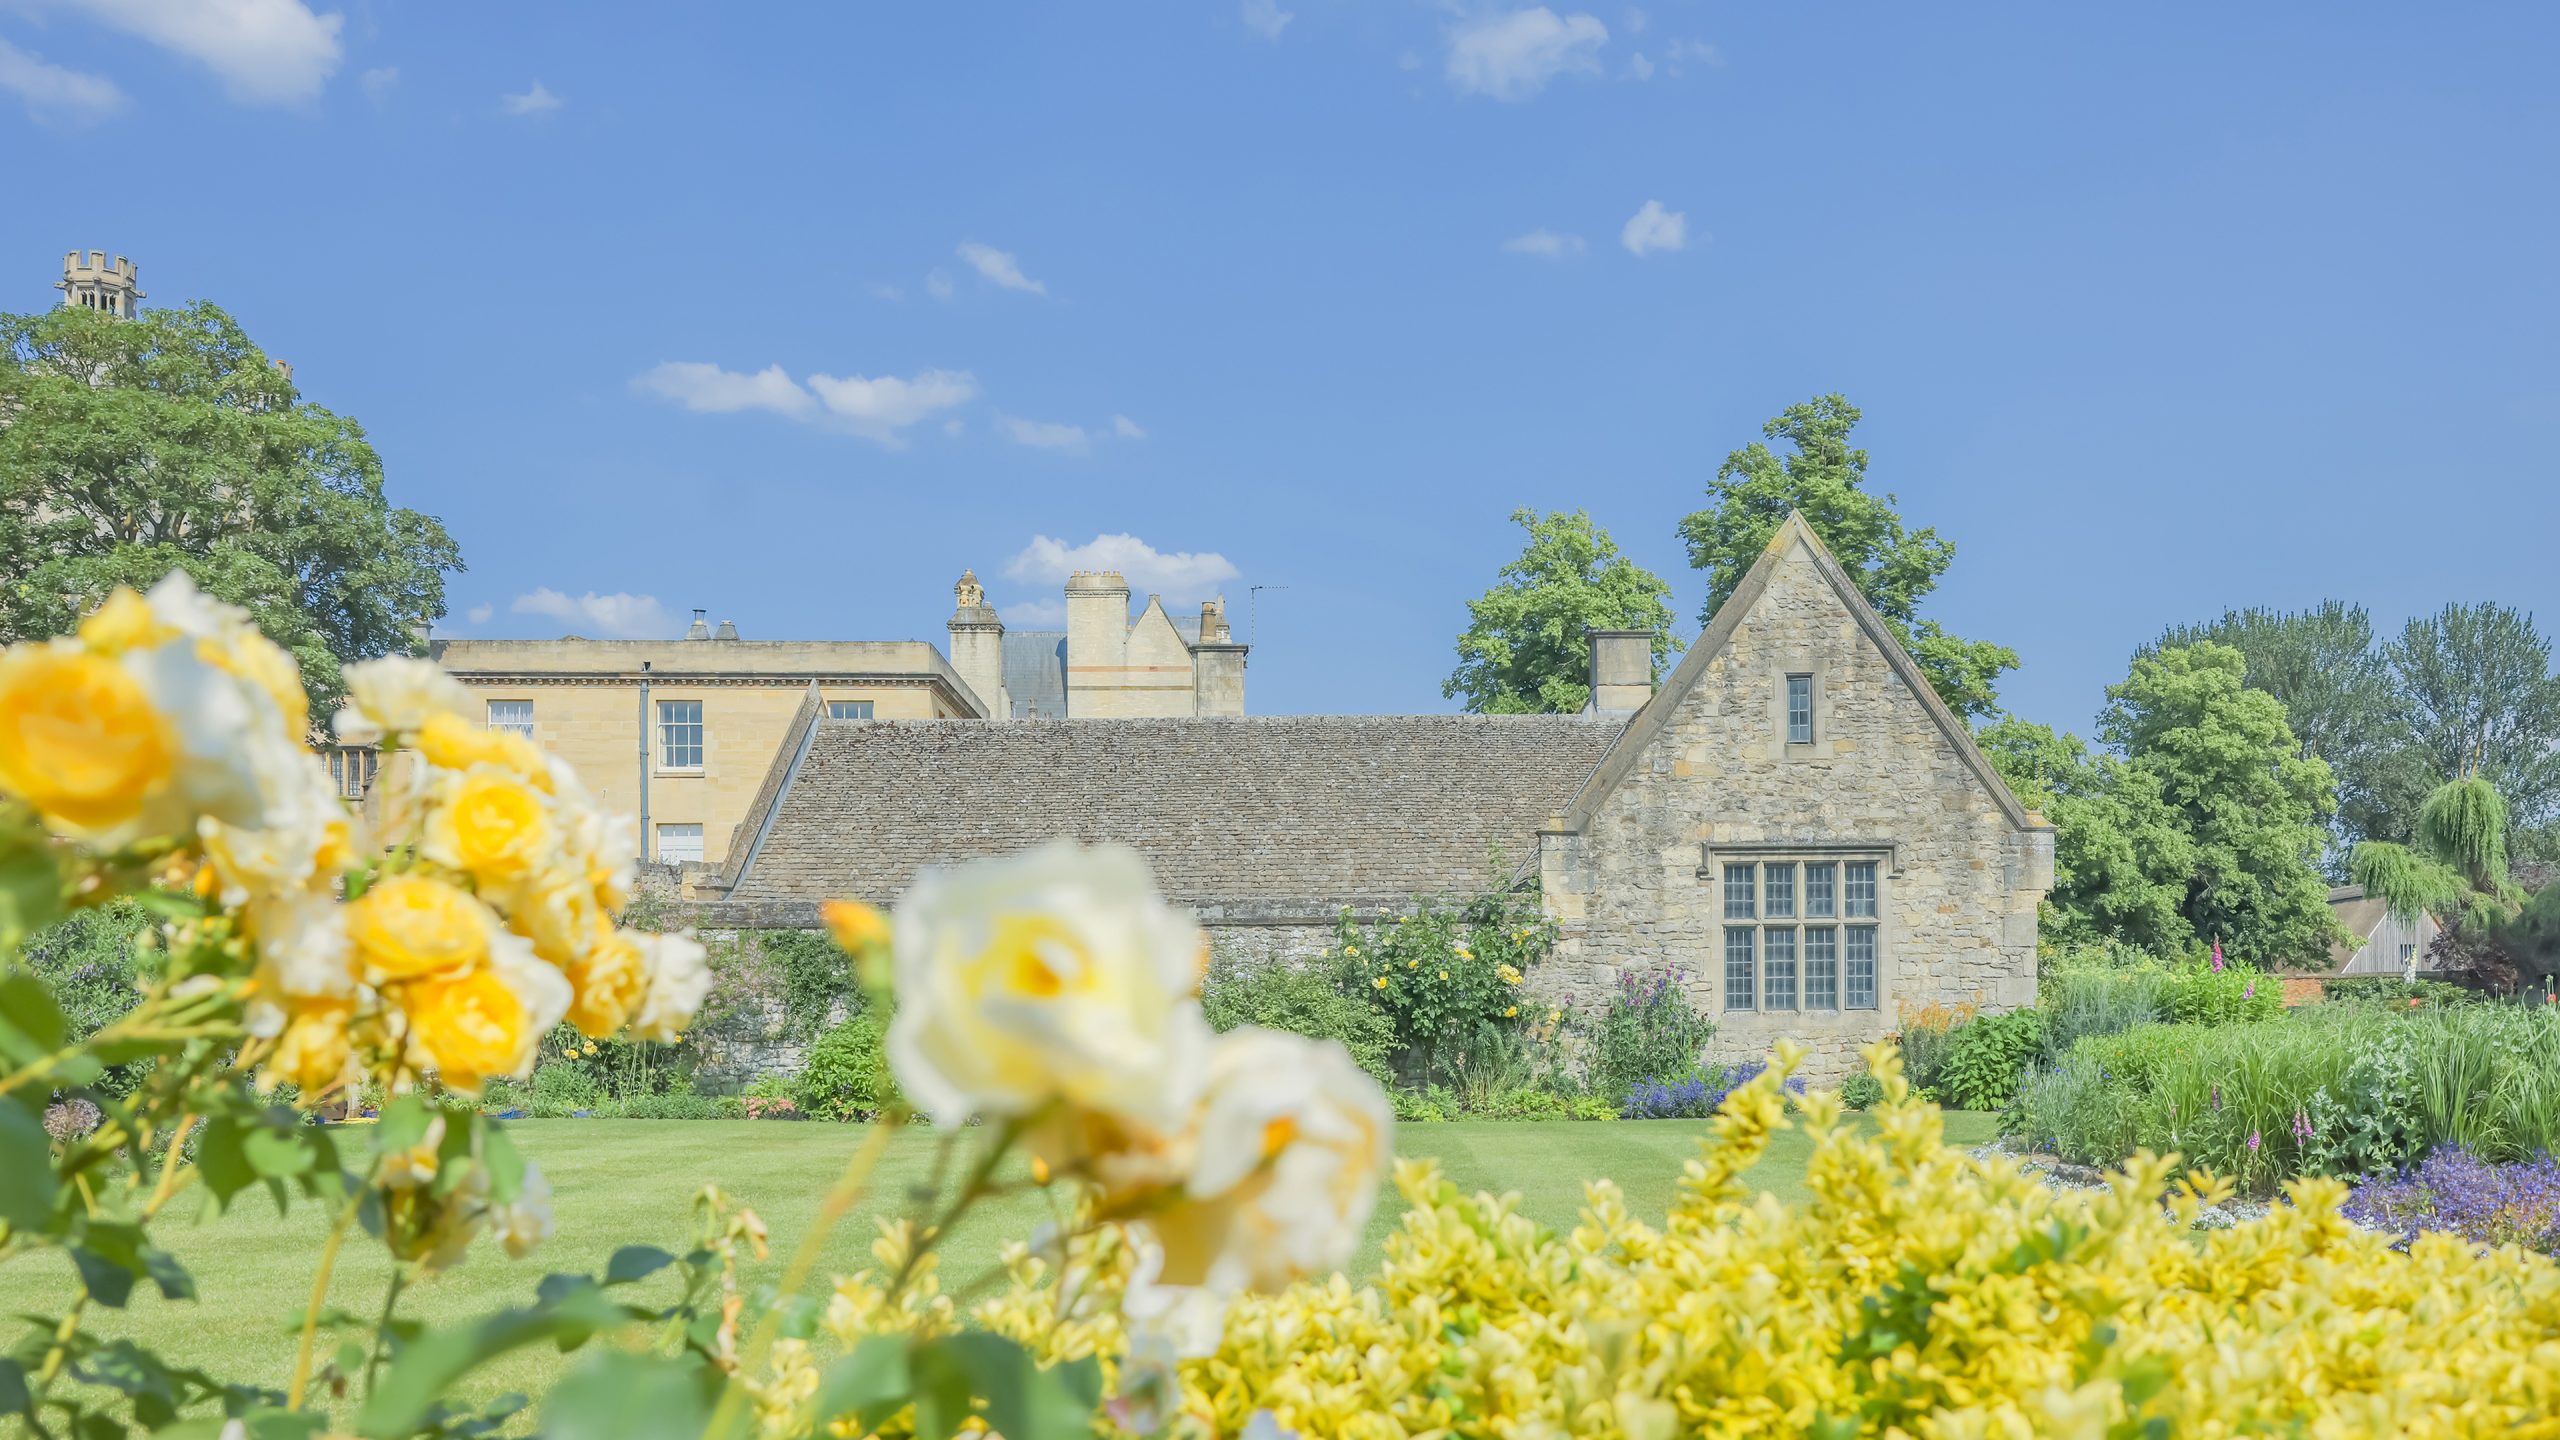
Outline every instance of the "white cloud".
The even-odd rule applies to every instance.
[[[1598,72],[1597,51],[1607,42],[1608,30],[1596,17],[1581,12],[1562,18],[1544,6],[1478,16],[1449,28],[1446,77],[1459,91],[1483,94],[1499,100],[1520,101],[1535,95],[1555,76],[1569,72]]]
[[[964,241],[956,248],[956,254],[970,265],[985,280],[1001,288],[1045,295],[1045,284],[1025,276],[1014,255],[974,241]]]
[[[1649,18],[1646,12],[1639,8],[1632,8],[1627,11],[1623,23],[1630,34],[1641,34],[1648,28]]]
[[[1000,615],[1014,628],[1048,627],[1063,628],[1067,619],[1064,599],[1061,594],[1036,599],[1011,601],[1001,606]]]
[[[1015,444],[1082,455],[1088,450],[1091,437],[1083,426],[1067,423],[1034,421],[1008,416],[999,416],[998,424]]]
[[[633,380],[634,388],[700,413],[731,413],[761,409],[793,418],[810,418],[819,402],[777,364],[755,374],[728,371],[709,362],[664,362]]]
[[[397,68],[389,66],[365,70],[360,77],[360,85],[367,97],[377,103],[386,100],[398,84],[400,73]]]
[[[315,99],[342,59],[340,14],[317,15],[300,0],[54,0],[118,30],[201,63],[218,75],[232,100],[250,104],[293,104]]]
[[[1649,199],[1622,229],[1622,244],[1630,253],[1640,257],[1656,251],[1678,251],[1685,248],[1687,241],[1685,212],[1666,211],[1659,201]]]
[[[1115,414],[1112,418],[1112,432],[1118,438],[1132,440],[1143,440],[1147,438],[1147,431],[1125,414]]]
[[[884,282],[870,282],[865,287],[866,293],[875,299],[894,302],[904,299],[904,290],[896,285]]]
[[[532,116],[558,110],[565,104],[564,100],[551,92],[537,79],[526,93],[501,97],[501,104],[506,113],[515,116]]]
[[[1630,58],[1630,71],[1640,82],[1651,79],[1655,69],[1654,63],[1641,52],[1636,52]]]
[[[1282,10],[1276,0],[1242,0],[1241,15],[1246,26],[1267,40],[1278,41],[1289,23],[1295,18],[1294,13]]]
[[[1222,555],[1215,552],[1162,552],[1132,534],[1100,534],[1084,545],[1074,545],[1046,536],[1037,536],[1007,564],[1005,574],[1017,581],[1058,585],[1079,570],[1115,570],[1124,574],[1137,594],[1160,593],[1170,602],[1194,601],[1214,595],[1224,583],[1240,578],[1238,569]]]
[[[1712,44],[1692,39],[1673,39],[1667,49],[1667,56],[1675,65],[1685,61],[1710,66],[1720,66],[1725,62],[1721,52]]]
[[[936,299],[947,300],[951,298],[954,292],[953,281],[949,274],[940,268],[936,268],[928,273],[925,282],[925,287],[929,295]]]
[[[956,417],[946,421],[942,427],[943,432],[946,436],[957,439],[964,435],[966,431],[966,425],[964,421]]]
[[[494,617],[494,606],[485,603],[471,607],[466,613],[466,620],[475,626],[485,624]]]
[[[592,591],[574,597],[545,586],[518,597],[509,605],[512,613],[548,616],[574,627],[576,633],[609,638],[647,638],[672,636],[678,628],[674,616],[653,596],[618,592],[605,596]]]
[[[110,79],[51,64],[35,54],[18,50],[0,38],[0,89],[19,96],[31,119],[73,125],[93,123],[113,115],[126,105],[126,97]]]
[[[928,369],[911,378],[811,375],[806,383],[824,405],[832,422],[891,448],[902,448],[905,442],[899,432],[940,412],[964,404],[978,394],[976,380],[969,373]]]
[[[928,368],[912,377],[809,375],[804,383],[794,380],[778,363],[753,374],[728,370],[710,362],[665,362],[633,379],[634,389],[699,413],[763,411],[806,422],[834,425],[892,448],[904,447],[903,430],[976,397],[978,387],[972,374]]]
[[[1504,242],[1503,249],[1509,252],[1529,255],[1548,260],[1562,260],[1583,254],[1586,248],[1585,240],[1579,235],[1563,234],[1542,228],[1518,236]]]

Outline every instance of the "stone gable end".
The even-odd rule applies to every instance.
[[[1697,1006],[1719,1022],[1714,1054],[1730,1061],[1758,1056],[1783,1035],[1810,1047],[1809,1076],[1832,1081],[1856,1068],[1858,1048],[1897,1029],[1900,1015],[1933,1003],[2003,1009],[2034,1002],[2036,909],[2050,880],[2050,832],[2022,814],[1903,676],[1867,626],[1881,624],[1833,583],[1807,532],[1774,546],[1734,598],[1744,611],[1702,663],[1684,663],[1653,705],[1668,708],[1650,734],[1640,719],[1571,820],[1541,835],[1540,876],[1564,937],[1541,985],[1590,1008],[1624,977],[1672,972]],[[1849,925],[1874,926],[1874,1007],[1809,1005],[1810,952],[1824,946],[1847,968],[1844,939]],[[1765,971],[1752,974],[1752,1008],[1727,1004],[1727,927],[1753,930],[1752,965],[1767,966],[1773,928],[1794,953],[1794,1008],[1768,1006]],[[1728,917],[1724,869],[1737,864],[1790,867],[1794,916],[1773,916],[1766,892],[1754,896],[1749,919]],[[1875,914],[1853,918],[1835,887],[1829,917],[1812,916],[1807,865],[1826,865],[1836,888],[1850,865],[1874,864]],[[1790,744],[1789,676],[1810,680],[1811,740]]]

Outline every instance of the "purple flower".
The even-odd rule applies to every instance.
[[[2315,1131],[2304,1110],[2298,1106],[2292,1125],[2293,1133],[2298,1140],[2307,1144],[2315,1137]]]
[[[2261,1147],[2261,1139],[2260,1132],[2254,1127],[2247,1140],[2247,1148],[2254,1153]]]
[[[2217,1113],[2222,1107],[2222,1101],[2220,1089],[2218,1084],[2211,1087],[2210,1094],[2211,1108]]]
[[[2397,1234],[2403,1247],[2422,1229],[2446,1230],[2479,1245],[2517,1244],[2548,1254],[2560,1249],[2560,1164],[2547,1154],[2512,1164],[2493,1164],[2456,1145],[2434,1149],[2415,1170],[2363,1182],[2352,1192],[2343,1213],[2367,1227]]]
[[[2212,942],[2211,951],[2211,968],[2214,973],[2221,973],[2226,969],[2222,950],[2218,937]]]
[[[2254,979],[2251,979],[2244,987],[2243,999],[2248,1000],[2253,999],[2255,991]]]

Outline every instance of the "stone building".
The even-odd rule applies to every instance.
[[[1158,595],[1150,595],[1134,623],[1129,617],[1130,586],[1120,571],[1075,572],[1065,584],[1066,629],[1008,631],[970,570],[955,585],[955,610],[948,629],[952,664],[1001,719],[1182,717],[1243,714],[1246,646],[1233,641],[1220,599],[1205,600],[1197,616],[1172,617]]]
[[[103,311],[123,318],[133,318],[146,294],[138,286],[138,266],[131,260],[119,254],[110,262],[105,252],[89,251],[85,258],[76,250],[65,254],[62,279],[53,287],[63,292],[63,304]]]
[[[926,641],[767,641],[742,639],[733,623],[710,624],[700,610],[681,640],[435,640],[429,653],[473,693],[488,726],[521,732],[571,761],[605,802],[637,822],[646,857],[659,863],[720,865],[805,696],[814,693],[828,720],[982,720],[1051,715],[1105,718],[1242,713],[1244,646],[1231,642],[1219,600],[1177,623],[1153,595],[1133,623],[1127,583],[1115,572],[1076,575],[1066,583],[1066,631],[1007,631],[971,572],[956,585],[949,658]],[[328,758],[344,790],[358,797],[375,773],[371,751],[341,745]]]
[[[1130,844],[1148,857],[1167,895],[1199,913],[1221,953],[1250,961],[1290,962],[1322,951],[1339,910],[1385,915],[1426,897],[1537,882],[1563,938],[1533,983],[1553,996],[1596,997],[1623,975],[1675,972],[1696,1004],[1719,1019],[1718,1049],[1741,1057],[1789,1035],[1813,1047],[1813,1074],[1844,1074],[1858,1045],[1892,1031],[1901,1010],[1937,1001],[2005,1008],[2033,1001],[2037,907],[2051,881],[2051,828],[2019,804],[1801,518],[1792,517],[1657,692],[1642,633],[1593,636],[1594,708],[1582,716],[1176,716],[1098,725],[1067,718],[1004,725],[834,723],[808,694],[720,873],[701,888],[712,925],[805,926],[830,896],[893,903],[924,866],[1015,851],[1059,836]]]

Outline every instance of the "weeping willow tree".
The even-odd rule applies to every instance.
[[[2450,782],[2435,790],[2423,804],[2414,845],[2369,841],[2356,845],[2350,860],[2350,873],[2367,894],[2384,899],[2395,918],[2412,923],[2424,914],[2435,914],[2449,929],[2485,938],[2494,936],[2523,910],[2527,895],[2509,876],[2506,842],[2507,806],[2495,787],[2485,780],[2473,775]],[[2417,962],[2414,954],[2409,962],[2412,979]]]

